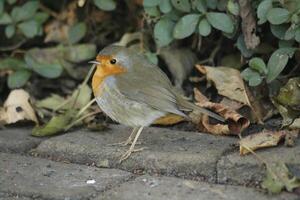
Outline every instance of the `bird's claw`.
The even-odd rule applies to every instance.
[[[141,147],[143,148],[133,149],[131,148],[126,151],[121,157],[119,161],[119,163],[121,163],[128,158],[129,158],[129,156],[133,153],[137,152],[142,151],[148,147]]]

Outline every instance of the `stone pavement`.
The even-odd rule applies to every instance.
[[[146,128],[139,140],[142,146],[148,148],[142,152],[136,153],[121,164],[118,163],[119,156],[129,147],[114,146],[110,144],[126,140],[130,133],[130,129],[119,125],[111,125],[109,130],[101,132],[91,132],[83,129],[65,134],[49,138],[35,138],[30,136],[30,128],[8,128],[0,131],[0,200],[29,199],[68,199],[73,200],[93,199],[97,200],[104,199],[114,200],[119,199],[127,200],[136,199],[247,199],[300,199],[295,193],[284,192],[279,195],[268,195],[258,186],[264,175],[264,169],[253,156],[239,156],[236,144],[237,139],[232,137],[219,137],[201,133],[177,131],[164,128]],[[271,161],[280,159],[285,162],[296,171],[300,171],[300,141],[298,140],[295,147],[289,148],[283,146],[261,150],[256,153]]]

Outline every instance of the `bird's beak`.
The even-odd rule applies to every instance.
[[[96,61],[89,61],[88,63],[99,65],[102,64],[100,62]]]

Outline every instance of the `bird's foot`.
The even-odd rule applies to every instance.
[[[130,139],[126,139],[128,140],[116,143],[108,144],[111,146],[124,146],[131,145],[132,144],[132,140]],[[140,142],[136,142],[137,145],[140,145],[142,143]]]
[[[121,157],[119,161],[119,163],[121,163],[125,160],[129,158],[131,154],[136,152],[143,151],[145,149],[147,149],[147,147],[143,147],[141,148],[136,148],[138,149],[130,148],[121,156]]]

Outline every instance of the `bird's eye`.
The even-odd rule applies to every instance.
[[[110,62],[111,64],[115,64],[117,62],[116,59],[111,59]]]

